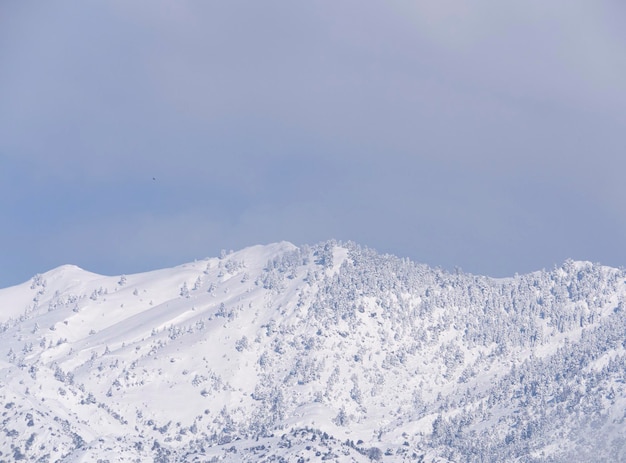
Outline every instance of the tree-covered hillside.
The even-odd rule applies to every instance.
[[[331,242],[299,247],[286,243],[253,247],[176,267],[142,274],[105,277],[68,265],[37,276],[23,285],[0,290],[0,399],[2,430],[0,461],[333,461],[473,461],[477,462],[626,461],[626,306],[626,272],[586,262],[567,261],[559,268],[501,279],[435,269],[348,243]]]

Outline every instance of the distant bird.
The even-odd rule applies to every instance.
[[[155,177],[152,178],[154,182],[156,179]]]

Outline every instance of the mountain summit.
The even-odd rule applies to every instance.
[[[256,246],[168,269],[132,275],[102,276],[68,265],[34,276],[28,283],[0,290],[0,461],[120,462],[124,461],[187,462],[423,461],[460,462],[626,461],[626,271],[584,262],[568,261],[553,270],[500,279],[440,270],[348,243],[331,241],[301,248],[288,243]]]

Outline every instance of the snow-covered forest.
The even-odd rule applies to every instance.
[[[436,269],[349,243],[331,241],[299,248],[287,242],[253,247],[167,269],[132,275],[102,276],[68,265],[37,275],[22,285],[0,290],[0,461],[122,462],[286,461],[558,462],[626,461],[626,271],[587,262],[567,261],[557,268],[499,279]]]

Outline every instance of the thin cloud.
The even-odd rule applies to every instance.
[[[507,5],[488,0],[465,4],[451,0],[407,3],[393,0],[389,2],[243,3],[108,2],[104,4],[2,5],[14,20],[0,31],[0,57],[5,65],[0,76],[0,139],[2,208],[9,226],[0,233],[7,270],[1,278],[15,282],[11,268],[29,268],[33,274],[49,264],[77,259],[92,271],[117,266],[170,264],[176,256],[207,255],[215,242],[216,249],[285,239],[299,243],[337,237],[438,265],[497,275],[534,270],[573,257],[625,265],[621,242],[626,230],[623,129],[626,118],[626,35],[618,21],[624,7],[610,2],[527,2]],[[163,252],[165,236],[185,245]]]

